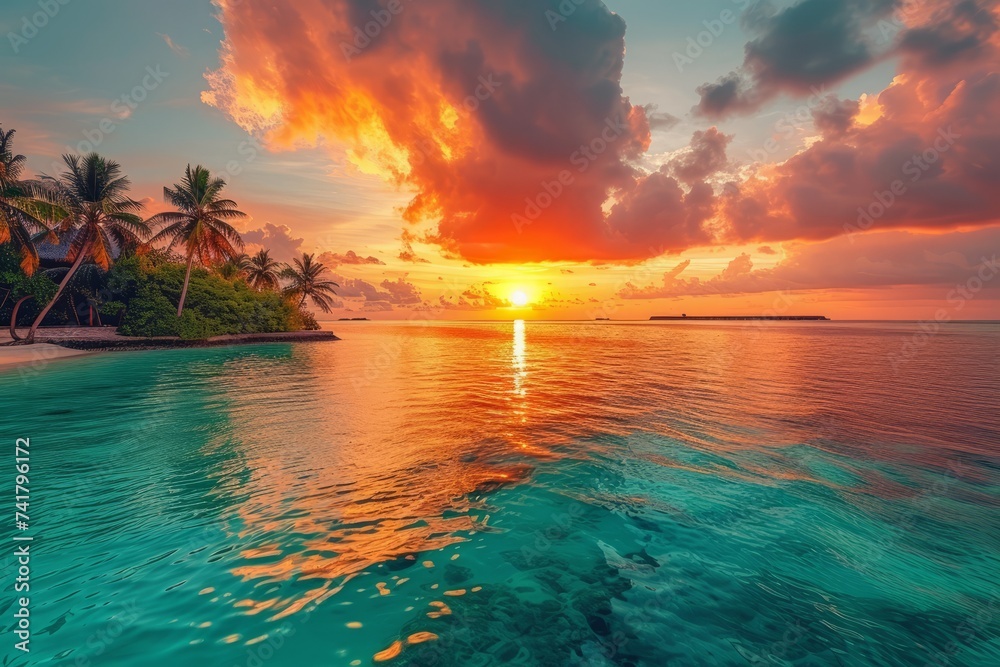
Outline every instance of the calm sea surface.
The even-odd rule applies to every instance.
[[[3,665],[395,666],[934,665],[1000,666],[1000,325],[953,324],[928,337],[914,324],[841,323],[719,324],[533,323],[386,325],[372,322],[336,325],[343,342],[96,355],[0,373],[0,430],[8,446],[7,503],[13,505],[13,439],[31,437],[31,657],[13,650],[13,541],[3,548]]]

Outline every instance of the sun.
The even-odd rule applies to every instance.
[[[526,306],[529,302],[529,298],[525,292],[519,290],[513,292],[510,297],[510,300],[513,305],[517,307],[522,307]]]

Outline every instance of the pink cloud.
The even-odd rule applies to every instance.
[[[343,254],[331,252],[324,252],[317,259],[329,268],[334,269],[341,265],[386,265],[384,262],[373,256],[364,257],[359,255],[353,251],[350,250]]]
[[[843,237],[820,243],[795,245],[790,251],[787,258],[772,268],[754,270],[751,256],[743,254],[736,258],[719,274],[707,280],[680,277],[690,262],[684,262],[665,274],[661,284],[640,286],[629,283],[618,295],[626,299],[674,298],[683,296],[740,295],[774,291],[872,289],[905,286],[946,286],[961,284],[995,265],[1000,272],[995,249],[1000,248],[1000,227],[969,232],[954,232],[947,234],[932,234],[897,231],[867,234],[854,239]],[[990,292],[1000,297],[1000,276],[985,283]]]
[[[252,254],[261,249],[266,249],[270,250],[271,257],[282,262],[290,262],[293,258],[300,257],[302,253],[301,247],[304,239],[294,237],[291,228],[286,225],[276,225],[272,223],[265,223],[262,227],[241,233],[246,245],[246,253]]]

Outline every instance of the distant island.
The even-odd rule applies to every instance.
[[[826,316],[767,316],[763,315],[749,316],[692,316],[682,315],[680,316],[652,316],[649,320],[656,321],[752,321],[756,320],[777,321],[831,321]]]
[[[337,321],[370,321],[369,318],[365,318],[361,317],[363,318],[341,318]]]

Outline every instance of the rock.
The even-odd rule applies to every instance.
[[[450,563],[445,566],[444,573],[444,579],[447,584],[452,585],[463,583],[469,581],[473,576],[473,571],[469,568]]]

